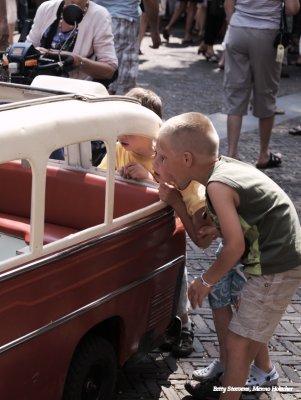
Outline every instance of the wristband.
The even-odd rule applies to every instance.
[[[203,277],[203,276],[206,271],[204,271],[200,274],[200,278],[202,285],[208,288],[213,287],[211,286],[215,286],[214,285],[207,282]]]

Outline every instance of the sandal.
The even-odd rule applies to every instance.
[[[224,370],[219,360],[215,360],[212,362],[205,368],[195,370],[192,374],[192,378],[197,381],[203,381],[205,380],[219,377],[224,371]]]
[[[194,333],[186,328],[182,328],[179,342],[174,344],[172,347],[171,351],[174,356],[179,357],[186,357],[192,353],[193,351],[193,347]]]
[[[217,63],[219,61],[218,57],[214,54],[205,53],[204,55],[207,61],[214,63]]]
[[[274,365],[272,369],[268,374],[260,369],[253,364],[252,363],[250,370],[249,376],[246,382],[245,386],[248,387],[254,387],[258,386],[261,387],[265,387],[276,386],[278,382],[279,375]]]
[[[294,135],[301,135],[301,125],[296,126],[298,127],[292,128],[288,131],[289,134]]]
[[[278,167],[281,165],[282,161],[281,155],[279,153],[275,154],[274,154],[271,152],[270,151],[269,160],[264,164],[259,164],[257,163],[255,164],[256,168],[261,169],[265,169]]]

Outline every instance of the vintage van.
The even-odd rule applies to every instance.
[[[109,96],[105,88],[98,84],[42,76],[28,86],[0,83],[0,103],[0,123],[0,327],[0,394],[2,400],[108,400],[112,398],[118,365],[123,366],[126,361],[155,347],[175,315],[185,260],[185,234],[172,209],[159,200],[156,186],[145,182],[127,181],[117,176],[114,170],[116,136],[123,134],[140,134],[155,138],[161,122],[157,116],[134,100],[126,97]],[[100,140],[105,143],[109,160],[108,170],[102,171],[91,165],[91,141]],[[64,147],[64,161],[49,160],[53,151]]]

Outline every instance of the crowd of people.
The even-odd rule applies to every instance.
[[[110,94],[122,94],[139,99],[144,106],[163,116],[161,99],[153,92],[137,87],[140,43],[149,24],[153,47],[157,48],[162,44],[161,37],[168,43],[171,39],[174,24],[184,16],[185,22],[182,45],[190,45],[199,42],[198,53],[224,70],[224,89],[227,119],[228,157],[220,156],[218,135],[209,119],[200,113],[189,113],[172,118],[163,124],[155,149],[149,139],[131,136],[120,137],[117,146],[116,170],[125,178],[151,180],[158,182],[160,198],[173,207],[190,237],[198,246],[205,248],[219,236],[222,242],[213,264],[187,288],[187,275],[183,278],[182,295],[178,313],[181,319],[181,327],[175,338],[167,337],[165,345],[177,356],[185,357],[193,352],[193,329],[188,313],[187,297],[194,308],[201,305],[204,298],[208,295],[220,347],[220,357],[208,366],[192,373],[197,385],[187,384],[186,388],[196,399],[206,395],[208,383],[227,387],[260,386],[276,384],[279,376],[269,357],[268,343],[288,303],[301,282],[301,247],[300,224],[294,206],[286,194],[260,170],[279,167],[282,162],[281,154],[270,152],[269,145],[276,109],[276,98],[286,51],[273,43],[281,25],[282,3],[277,0],[272,0],[259,5],[251,0],[183,0],[179,1],[137,0],[128,1],[108,0],[47,0],[38,4],[31,29],[25,38],[44,54],[73,55],[73,67],[69,73],[70,77],[105,82]],[[243,116],[247,114],[250,104],[259,122],[260,148],[255,167],[239,161],[239,139]],[[5,13],[0,16],[0,36],[1,50],[12,43],[17,20],[21,31],[29,12],[26,0],[0,0],[0,4]],[[291,18],[291,38],[289,52],[297,46],[300,52],[295,64],[301,66],[301,16],[299,0],[284,0],[286,17]],[[63,8],[72,4],[81,9],[81,21],[75,25],[64,19]],[[238,400],[240,391],[221,393],[221,399]],[[220,60],[214,49],[217,41],[223,42],[224,54]],[[106,157],[98,167],[106,169]],[[291,134],[300,134],[300,127],[297,127]],[[257,316],[251,317],[255,309]]]

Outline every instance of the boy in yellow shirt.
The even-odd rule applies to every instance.
[[[146,137],[135,135],[122,135],[118,137],[116,148],[115,169],[119,172],[122,177],[130,179],[139,179],[154,180],[152,162],[154,154],[154,148],[152,139]],[[139,100],[143,106],[153,111],[162,119],[162,103],[160,97],[151,90],[137,87],[130,90],[130,91],[125,95]],[[99,168],[107,169],[107,157],[106,155],[99,166]]]

